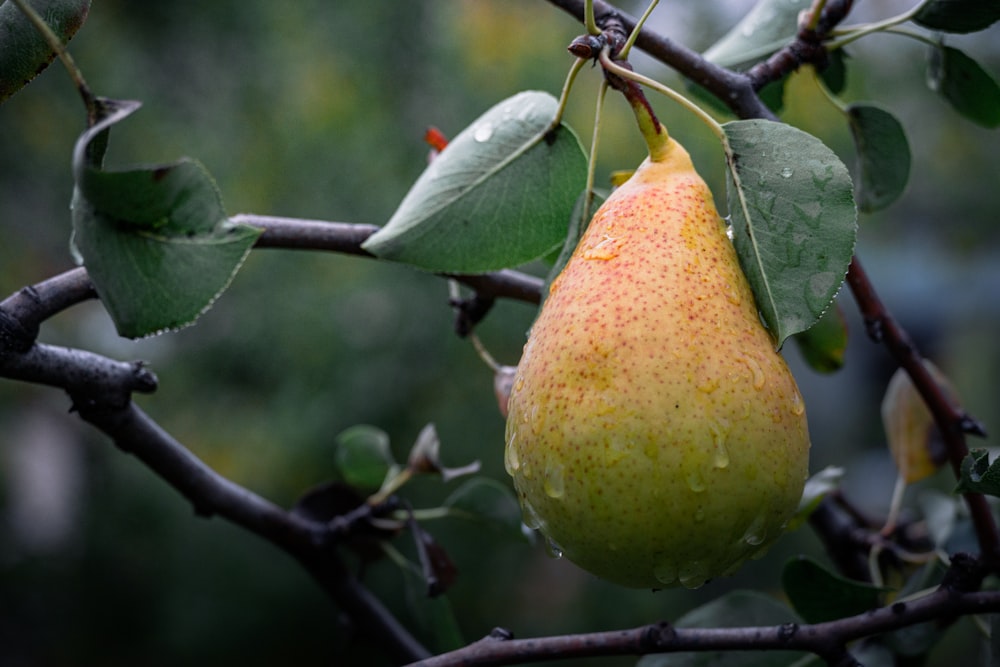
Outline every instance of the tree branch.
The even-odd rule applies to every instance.
[[[516,640],[506,631],[496,630],[488,636],[463,648],[415,663],[421,667],[483,667],[489,665],[506,665],[568,658],[663,653],[750,650],[800,651],[814,653],[831,665],[857,665],[845,648],[847,642],[888,632],[935,619],[1000,611],[1000,592],[965,592],[943,585],[931,594],[911,602],[900,602],[858,615],[828,622],[809,625],[787,624],[775,626],[723,628],[676,628],[664,622],[625,630]]]
[[[693,82],[705,88],[741,118],[763,118],[774,119],[774,115],[761,101],[754,90],[751,79],[744,75],[719,66],[706,60],[698,53],[661,35],[645,26],[635,42],[636,46],[655,58],[673,68]],[[603,28],[610,17],[616,19],[622,23],[627,31],[633,30],[636,24],[636,18],[601,0],[593,0],[596,23]],[[584,0],[547,0],[551,4],[564,10],[582,23],[584,18]]]
[[[205,517],[217,515],[267,540],[295,557],[333,599],[353,620],[357,630],[369,640],[384,647],[387,653],[401,662],[425,658],[430,654],[348,570],[324,534],[331,529],[330,524],[313,522],[284,510],[216,473],[160,427],[132,402],[121,408],[93,404],[89,396],[76,396],[71,393],[75,406],[81,417],[108,435],[120,449],[134,455],[193,504],[195,514]]]
[[[301,219],[251,214],[239,214],[231,218],[232,222],[250,225],[264,230],[255,247],[262,248],[326,250],[347,254],[374,258],[360,245],[380,227],[371,225]],[[497,272],[478,274],[440,274],[444,277],[451,278],[471,288],[483,297],[504,298],[539,304],[544,281],[540,278],[512,270],[502,270]]]
[[[949,459],[956,476],[960,476],[962,462],[969,453],[964,434],[986,435],[983,426],[960,407],[953,404],[924,365],[922,356],[911,338],[884,306],[856,256],[849,267],[847,281],[864,321],[869,336],[875,343],[883,343],[894,359],[907,373],[932,414],[948,452]],[[1000,567],[1000,536],[989,505],[982,494],[968,493],[963,495],[969,509],[983,556],[992,567]]]

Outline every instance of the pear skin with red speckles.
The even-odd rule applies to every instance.
[[[630,587],[697,587],[715,577],[731,574],[749,558],[759,557],[780,534],[799,503],[808,469],[809,438],[804,404],[794,379],[759,318],[753,295],[710,193],[681,144],[670,139],[655,161],[649,159],[601,205],[567,265],[554,281],[526,343],[508,403],[505,466],[514,481],[526,524],[541,531],[566,558],[599,577]]]

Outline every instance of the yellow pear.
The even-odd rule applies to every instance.
[[[803,401],[792,376],[760,320],[751,291],[709,190],[696,171],[686,150],[663,131],[650,145],[651,157],[600,206],[567,265],[553,283],[524,348],[508,403],[505,466],[514,481],[526,524],[541,531],[564,556],[597,576],[629,587],[699,586],[714,577],[733,573],[747,558],[759,557],[778,536],[797,507],[807,473],[809,438]]]

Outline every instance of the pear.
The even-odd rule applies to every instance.
[[[543,532],[554,550],[595,575],[628,587],[698,587],[711,578],[731,574],[749,558],[759,557],[780,534],[799,503],[807,473],[809,440],[804,404],[791,373],[760,320],[754,298],[708,188],[696,171],[686,150],[654,120],[643,127],[651,155],[599,208],[565,267],[553,282],[525,345],[508,402],[505,467],[513,479],[526,524]]]

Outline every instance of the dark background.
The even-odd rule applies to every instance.
[[[98,1],[70,49],[97,94],[143,100],[143,109],[114,129],[109,164],[165,162],[186,154],[200,159],[217,179],[228,210],[374,224],[385,222],[425,164],[424,128],[433,124],[452,137],[489,106],[525,88],[558,92],[571,61],[564,48],[582,27],[542,0],[453,0],[357,3],[236,1],[143,3]],[[435,422],[448,465],[481,459],[484,474],[508,484],[502,465],[503,423],[493,397],[490,375],[469,344],[453,335],[445,281],[400,266],[323,253],[263,250],[252,253],[231,287],[195,327],[144,341],[121,340],[98,302],[80,305],[44,325],[42,340],[91,349],[119,359],[148,359],[160,380],[159,392],[136,400],[170,432],[220,473],[284,506],[333,474],[333,438],[347,426],[364,423],[386,430],[400,459],[425,422]],[[0,381],[0,665],[292,664],[321,662],[377,664],[376,654],[351,642],[337,611],[290,557],[218,519],[197,519],[186,502],[146,469],[68,413],[69,400],[58,391]],[[886,212],[862,218],[858,252],[887,304],[924,350],[953,380],[971,413],[997,432],[1000,316],[1000,135],[963,120],[924,85],[925,48],[899,36],[875,36],[853,46],[847,99],[878,101],[896,114],[909,132],[914,166],[907,194]],[[734,587],[778,591],[780,564],[799,551],[823,556],[808,528],[780,540],[768,557],[698,591],[627,591],[599,581],[534,547],[452,519],[430,525],[462,573],[448,599],[469,642],[499,624],[522,636],[619,628],[676,616]],[[0,293],[4,295],[74,266],[69,251],[70,154],[85,115],[65,72],[56,64],[0,108]],[[885,450],[878,404],[893,368],[885,351],[866,340],[849,295],[840,297],[852,334],[845,370],[825,377],[804,367],[793,344],[785,348],[809,407],[814,470],[837,464],[847,468],[846,488],[857,503],[877,516],[887,504],[896,475]],[[663,3],[653,26],[695,48],[706,48],[751,5],[750,2]],[[853,166],[850,138],[841,116],[803,75],[790,82],[784,119],[820,136]],[[654,97],[657,109],[723,201],[722,154],[709,132],[676,104]],[[599,156],[599,185],[612,170],[634,168],[644,147],[622,100],[608,100]],[[500,362],[515,364],[534,310],[523,303],[499,303],[479,332]],[[408,611],[399,568],[384,562],[368,570],[364,580],[419,633],[421,625]],[[571,100],[568,120],[589,144],[598,73],[585,70]],[[995,74],[1000,72],[1000,44],[995,30],[952,40]],[[423,479],[407,490],[417,507],[433,507],[455,486]],[[974,631],[964,622],[936,652],[933,664],[945,664]],[[637,53],[637,68],[677,85],[673,73]],[[914,501],[927,489],[951,489],[947,470],[908,492]],[[883,17],[906,3],[876,3]]]

